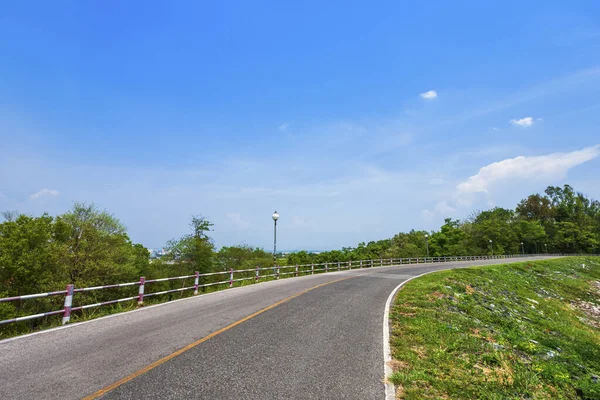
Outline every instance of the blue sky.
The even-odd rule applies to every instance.
[[[36,1],[4,4],[0,21],[0,209],[34,214],[65,212],[74,201],[94,202],[124,221],[133,240],[154,248],[187,232],[190,215],[200,213],[215,223],[213,235],[216,245],[246,244],[270,248],[272,241],[272,211],[279,210],[278,242],[281,249],[330,249],[388,237],[403,230],[438,228],[445,217],[464,218],[473,210],[495,206],[512,207],[527,194],[543,191],[546,186],[568,183],[590,196],[600,199],[600,3],[592,1],[505,1],[492,4],[476,1],[450,2],[276,2]]]

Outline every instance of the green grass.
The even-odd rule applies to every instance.
[[[396,386],[398,399],[600,399],[600,384],[594,376],[600,375],[600,338],[599,319],[583,312],[576,304],[584,302],[600,305],[600,274],[600,258],[571,257],[559,259],[437,272],[411,281],[399,291],[390,315],[393,375],[389,378]]]

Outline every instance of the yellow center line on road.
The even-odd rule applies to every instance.
[[[212,338],[232,328],[284,303],[317,288],[345,280],[357,277],[353,276],[335,280],[314,286],[277,302],[250,315],[230,324],[182,348],[160,359],[137,371],[104,388],[99,390],[94,393],[83,398],[85,400],[89,400],[96,399],[126,383],[147,372],[176,357],[191,349]]]

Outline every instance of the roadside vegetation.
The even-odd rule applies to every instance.
[[[399,291],[390,314],[393,375],[389,378],[396,386],[397,399],[600,399],[600,257],[569,257],[549,260],[444,271],[429,274],[408,283]]]
[[[167,242],[165,246],[166,254],[153,260],[144,245],[133,243],[127,234],[126,228],[114,215],[91,204],[76,203],[66,214],[31,216],[12,211],[3,212],[4,222],[0,223],[0,298],[63,290],[70,282],[77,288],[138,281],[141,276],[151,279],[221,271],[273,266],[273,254],[265,250],[244,245],[216,248],[210,236],[214,224],[200,216],[192,216],[188,232]],[[302,250],[277,259],[278,266],[289,265],[386,258],[424,257],[428,247],[430,256],[448,256],[560,252],[565,253],[594,253],[600,249],[600,202],[588,198],[566,185],[562,187],[548,187],[544,195],[534,194],[521,201],[514,210],[496,208],[486,211],[477,211],[464,221],[448,219],[438,231],[413,231],[398,234],[391,238],[314,254]],[[61,309],[63,300],[61,296],[0,304],[0,320]],[[75,305],[91,304],[136,295],[135,286],[75,294]],[[57,324],[60,318],[54,316],[0,326],[0,338],[45,328]],[[136,301],[77,312],[72,315],[72,321],[91,318],[136,307]],[[194,280],[152,283],[147,291],[155,292],[191,286]],[[190,292],[148,298],[148,304],[189,296]],[[202,278],[205,283],[223,280],[223,276]],[[215,286],[202,291],[221,289]]]

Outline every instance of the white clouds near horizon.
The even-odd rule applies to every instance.
[[[32,200],[37,200],[42,198],[55,197],[59,196],[60,192],[56,190],[48,189],[41,189],[41,190],[37,192],[30,195],[29,194],[29,199]]]
[[[563,179],[571,168],[596,158],[600,155],[600,145],[595,145],[579,150],[566,153],[554,153],[542,156],[521,156],[492,163],[481,168],[478,173],[456,186],[458,194],[476,193],[481,192],[488,193],[491,187],[504,181],[513,180],[519,180],[524,181],[538,179]]]
[[[533,187],[545,186],[547,184],[555,185],[564,180],[571,169],[594,159],[600,156],[600,144],[569,152],[559,152],[538,156],[517,156],[488,164],[480,168],[477,173],[456,185],[453,192],[447,192],[444,200],[439,201],[428,208],[421,211],[421,217],[426,222],[431,222],[439,218],[451,217],[455,214],[466,215],[474,206],[483,207],[494,207],[499,198],[511,198],[511,208],[513,206],[512,201],[517,201],[512,197],[517,193],[526,193]]]

